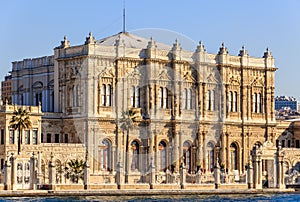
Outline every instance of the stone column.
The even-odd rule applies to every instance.
[[[121,189],[121,187],[124,183],[124,173],[122,164],[119,162],[117,164],[117,170],[116,181],[118,189]]]
[[[36,161],[35,157],[35,153],[33,151],[32,157],[30,159],[30,189],[36,190],[37,187],[35,186],[37,186],[36,181],[37,183],[36,178],[36,164],[35,159]]]
[[[150,185],[150,189],[153,189],[155,184],[155,167],[153,163],[153,159],[151,159],[150,162],[150,171],[149,169],[150,175],[150,179],[149,183]]]
[[[55,169],[55,165],[53,161],[53,154],[51,154],[51,158],[49,162],[49,187],[51,190],[55,189],[55,174],[56,176]]]
[[[116,158],[115,160],[116,156],[116,146],[112,146],[111,162],[111,163],[110,167],[111,165],[111,171],[114,172],[116,168],[115,161],[116,163]]]
[[[255,183],[254,185],[255,189],[262,189],[262,171],[261,158],[262,157],[258,154],[255,155],[255,160],[254,173],[255,179],[254,183]]]
[[[16,157],[12,156],[14,155],[12,152],[12,155],[10,159],[11,159],[11,168],[12,172],[11,173],[12,179],[12,183],[11,187],[12,185],[12,190],[16,190],[17,180],[17,170]]]
[[[248,189],[252,189],[253,187],[253,172],[252,159],[250,155],[249,160],[249,162],[247,168],[247,179]]]
[[[38,151],[37,164],[37,177],[36,182],[37,180],[37,186],[39,186],[43,184],[45,182],[42,182],[42,178],[43,180],[41,165],[42,167],[41,163],[42,165],[41,161],[42,157],[42,152],[40,151]]]
[[[220,184],[221,180],[220,179],[220,168],[219,164],[218,160],[219,161],[217,157],[216,164],[214,170],[214,175],[215,185],[215,189],[219,189],[220,188]]]
[[[186,177],[186,168],[184,164],[184,162],[181,163],[180,172],[180,183],[181,189],[185,189]]]
[[[5,176],[4,183],[4,189],[7,190],[11,190],[12,188],[11,183],[12,183],[11,179],[12,181],[12,174],[11,170],[12,172],[11,168],[12,170],[11,163],[11,159],[9,156],[5,162],[4,169],[5,174],[4,178]]]
[[[277,160],[276,164],[277,168],[277,188],[281,189],[285,189],[284,178],[284,168],[283,155],[278,149],[277,156]]]

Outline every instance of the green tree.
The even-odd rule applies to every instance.
[[[83,179],[84,164],[83,160],[73,159],[75,160],[71,160],[68,162],[68,166],[67,171],[69,174],[70,179],[71,177],[72,182],[78,183],[79,178],[80,179]]]
[[[122,117],[120,121],[121,125],[120,127],[123,132],[127,131],[126,132],[126,144],[125,148],[126,152],[125,157],[125,172],[128,173],[128,158],[129,142],[129,138],[130,128],[131,130],[134,126],[134,122],[136,122],[136,112],[132,109],[130,109],[122,113]]]
[[[29,114],[26,109],[18,108],[17,110],[13,112],[13,115],[10,121],[10,127],[14,129],[14,130],[18,130],[18,154],[20,154],[21,147],[22,141],[22,131],[26,129],[31,128],[32,125]]]

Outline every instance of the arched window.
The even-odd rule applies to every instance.
[[[139,145],[137,141],[134,141],[131,143],[132,155],[131,169],[132,171],[136,170],[139,170]]]
[[[213,171],[215,161],[214,163],[214,156],[215,158],[214,151],[214,144],[211,142],[210,141],[207,145],[207,151],[208,159],[207,157],[208,161],[208,169],[211,171]]]
[[[158,149],[159,149],[158,156],[158,161],[159,171],[165,171],[165,170],[167,166],[167,149],[166,145],[167,146],[165,142],[163,141],[162,140],[159,144]]]
[[[188,172],[192,171],[191,170],[192,165],[191,156],[191,144],[187,141],[185,141],[183,145],[183,151],[184,163]]]
[[[101,91],[101,105],[104,106],[106,105],[106,88],[105,84],[102,84]]]
[[[100,156],[99,154],[100,160],[100,168],[101,170],[105,170],[110,171],[111,169],[111,144],[109,140],[105,139],[102,142],[102,146],[100,146]]]
[[[159,90],[159,95],[158,96],[160,104],[159,102],[160,109],[161,107],[162,109],[164,105],[163,96],[163,87],[160,87]]]
[[[107,85],[106,94],[106,106],[111,106],[111,85],[109,84]]]
[[[130,97],[131,103],[131,107],[134,107],[135,105],[135,88],[133,85],[130,90]]]
[[[187,93],[187,89],[185,88],[183,92],[183,109],[187,109],[187,101],[188,97]]]
[[[237,145],[234,143],[233,142],[230,146],[230,153],[231,159],[230,157],[231,165],[231,169],[233,170],[237,170],[238,168],[238,164],[237,159],[238,161]]]

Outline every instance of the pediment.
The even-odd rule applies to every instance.
[[[115,76],[112,68],[108,68],[106,67],[105,69],[100,72],[99,77],[107,77],[111,78]]]
[[[183,75],[184,80],[191,82],[195,82],[195,80],[191,74],[190,72],[186,72],[184,76]]]
[[[171,80],[167,72],[167,70],[162,70],[160,74],[159,74],[157,79],[160,80]]]

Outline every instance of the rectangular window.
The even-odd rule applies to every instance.
[[[286,147],[285,146],[285,140],[282,140],[282,148]]]
[[[4,129],[1,129],[1,144],[4,144]]]
[[[25,144],[30,144],[30,131],[29,130],[25,130]]]
[[[42,133],[41,133],[41,143],[44,143],[44,139],[43,141],[44,138],[44,134]]]
[[[51,143],[51,134],[47,134],[47,143]]]
[[[65,143],[68,143],[68,134],[65,134]]]
[[[287,145],[288,143],[287,147],[290,148],[291,146],[291,140],[288,140]]]
[[[38,130],[33,130],[32,133],[32,144],[37,144],[37,138]]]
[[[15,141],[13,140],[15,139],[14,136],[14,130],[10,130],[9,133],[9,142],[10,144],[14,144]]]
[[[59,143],[59,134],[55,134],[55,143]]]

